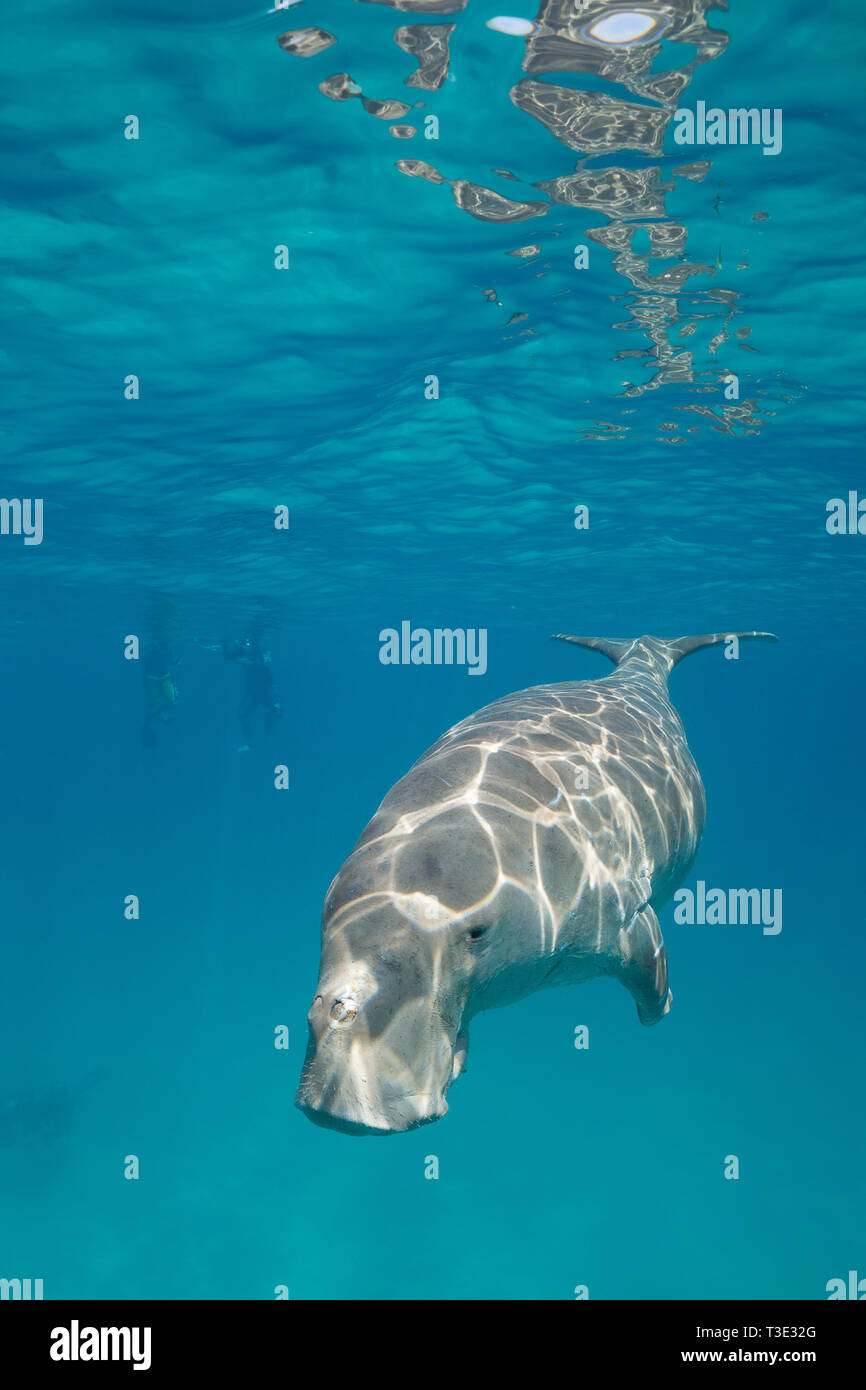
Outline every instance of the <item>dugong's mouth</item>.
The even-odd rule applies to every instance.
[[[354,1136],[383,1135],[408,1132],[441,1118],[449,1111],[445,1096],[450,1070],[439,1079],[427,1074],[422,1085],[413,1087],[411,1074],[398,1075],[397,1060],[388,1055],[365,1057],[362,1050],[344,1046],[349,1035],[336,1028],[318,1043],[311,1037],[294,1104],[316,1125]]]
[[[396,1125],[377,1125],[354,1120],[309,1104],[297,1097],[294,1104],[316,1125],[356,1137],[384,1137],[390,1135],[409,1132],[434,1122],[447,1112],[447,1104],[440,1111],[417,1117]]]
[[[446,1017],[425,973],[415,961],[413,969],[377,976],[363,961],[351,960],[329,970],[310,1007],[308,1045],[294,1104],[316,1125],[354,1136],[399,1134],[412,1131],[443,1117],[447,1112],[446,1093],[462,1067],[468,1042],[457,1021]]]

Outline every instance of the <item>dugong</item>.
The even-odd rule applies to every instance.
[[[665,639],[647,636],[632,641],[557,634],[556,639],[601,651],[617,666],[606,678],[535,686],[497,700],[448,730],[391,789],[328,889],[324,905],[319,983],[308,1017],[309,1042],[295,1103],[316,1123],[354,1135],[383,1135],[412,1130],[447,1113],[446,1094],[467,1058],[469,1020],[481,1010],[507,1005],[539,989],[613,975],[632,993],[641,1023],[655,1025],[670,1009],[666,953],[656,912],[687,876],[702,838],[705,793],[680,720],[667,695],[667,677],[676,663],[693,651],[734,638],[777,641],[770,633],[740,632]]]

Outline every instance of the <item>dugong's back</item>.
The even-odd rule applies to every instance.
[[[541,685],[504,697],[459,723],[438,740],[390,791],[359,841],[358,848],[383,836],[399,838],[425,824],[425,849],[431,870],[435,859],[444,879],[453,874],[456,830],[468,836],[476,855],[470,868],[468,851],[461,855],[478,896],[478,836],[472,826],[487,827],[494,860],[507,876],[540,884],[554,909],[574,897],[580,872],[588,876],[587,888],[615,882],[622,902],[625,877],[641,879],[638,896],[655,903],[663,901],[687,873],[700,842],[705,810],[704,790],[681,723],[662,685],[640,672],[618,671],[602,680]],[[441,823],[441,843],[430,840],[435,823]]]
[[[568,835],[573,851],[593,852],[611,872],[622,872],[624,861],[652,863],[657,873],[686,874],[701,840],[705,807],[702,785],[678,715],[662,690],[640,676],[618,672],[601,680],[542,685],[508,695],[448,730],[389,792],[363,837],[396,822],[416,801],[423,782],[427,808],[432,814],[461,802],[515,813],[527,830]]]

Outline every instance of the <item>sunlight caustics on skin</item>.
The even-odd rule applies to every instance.
[[[631,642],[560,635],[560,640],[602,650],[618,667],[608,678],[532,687],[496,701],[456,725],[440,738],[390,791],[326,893],[319,986],[309,1016],[310,1040],[296,1102],[315,1122],[352,1133],[394,1133],[434,1120],[447,1113],[446,1091],[462,1068],[468,1045],[466,1026],[475,1012],[509,1004],[543,987],[614,975],[633,994],[642,1023],[656,1023],[671,1006],[664,946],[656,912],[689,872],[701,838],[705,807],[703,786],[665,685],[672,666],[692,651],[730,639],[727,633],[668,641],[648,636]],[[776,640],[768,634],[747,632],[740,639]]]

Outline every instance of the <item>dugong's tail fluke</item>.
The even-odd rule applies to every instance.
[[[753,631],[734,631],[673,639],[664,643],[672,651],[672,665],[676,665],[682,659],[693,652],[712,645],[729,642],[732,638],[769,642],[778,642],[778,637],[772,633]]]
[[[599,637],[590,637],[561,634],[553,634],[551,640],[560,640],[599,651],[610,659],[615,665],[619,665],[626,655],[636,644],[635,639],[611,639]]]
[[[647,635],[629,640],[554,634],[551,640],[560,640],[602,652],[618,667],[629,661],[667,673],[682,659],[693,652],[712,645],[729,642],[733,639],[775,642],[779,639],[772,633],[752,631],[730,631],[717,633],[666,639]]]

